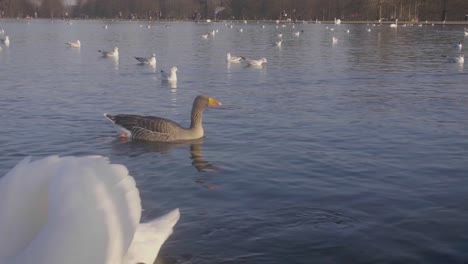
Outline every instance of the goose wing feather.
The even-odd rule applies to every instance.
[[[155,132],[165,134],[170,134],[175,132],[183,128],[175,122],[171,120],[159,117],[153,116],[128,115],[125,114],[121,114],[113,116],[109,115],[106,116],[113,121],[117,125],[121,126],[126,129],[130,131],[136,128],[141,128],[147,130],[151,132]]]

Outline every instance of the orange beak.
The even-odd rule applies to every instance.
[[[208,106],[221,106],[222,104],[218,101],[212,98],[209,98],[209,101]]]

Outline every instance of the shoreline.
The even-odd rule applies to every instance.
[[[292,21],[261,20],[215,20],[208,22],[205,20],[177,19],[135,19],[131,20],[127,19],[95,18],[71,18],[67,19],[61,18],[0,18],[0,21],[15,20],[27,20],[25,21],[43,20],[60,21],[58,20],[67,21],[101,21],[124,22],[137,22],[141,21],[150,22],[162,22],[166,23],[171,22],[182,22],[205,23],[242,23],[246,21],[251,24],[254,23],[282,24],[335,24],[334,20],[330,20],[318,21],[320,23],[316,23],[316,20],[303,20],[294,22]],[[443,25],[468,25],[468,21],[418,21],[420,22],[412,21],[398,21],[399,24],[404,24]],[[391,24],[395,22],[394,20],[388,20],[380,22],[377,20],[347,20],[345,21],[341,21],[341,24]]]

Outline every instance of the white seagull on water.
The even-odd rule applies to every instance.
[[[178,69],[176,68],[178,67],[172,67],[171,70],[170,74],[168,75],[165,71],[161,70],[161,77],[162,81],[175,82],[177,81],[177,75],[176,73]]]
[[[240,61],[241,61],[243,57],[241,56],[239,56],[235,57],[231,56],[231,53],[227,53],[227,62],[234,63],[240,63]]]
[[[140,64],[147,64],[152,66],[156,66],[156,62],[157,62],[156,58],[156,54],[152,54],[152,56],[148,58],[140,57],[134,57],[136,60],[140,62]]]
[[[267,63],[267,59],[265,58],[260,59],[256,60],[250,59],[244,57],[242,58],[246,61],[248,65],[255,66],[261,66],[265,63]]]
[[[118,47],[114,47],[113,51],[106,51],[98,50],[98,52],[102,53],[102,56],[105,57],[111,57],[118,58],[119,56],[119,51]]]
[[[146,223],[140,223],[142,210],[140,195],[133,177],[129,175],[128,169],[123,165],[110,163],[108,159],[100,156],[68,157],[52,156],[33,161],[28,157],[20,162],[4,176],[0,178],[0,211],[9,213],[0,213],[0,263],[37,264],[116,264],[154,263],[162,245],[173,232],[173,228],[180,218],[180,210],[176,209],[161,217]]]
[[[66,42],[66,44],[70,47],[76,48],[80,48],[81,44],[79,40],[78,40],[74,42]]]
[[[2,40],[2,44],[3,43],[7,46],[11,45],[10,44],[10,41],[9,36],[4,36],[6,37]]]

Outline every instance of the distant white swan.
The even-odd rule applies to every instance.
[[[156,66],[157,61],[156,58],[156,54],[152,54],[152,56],[148,58],[140,57],[135,57],[136,60],[140,62],[140,64],[147,64],[152,66]]]
[[[118,58],[119,56],[119,51],[118,47],[114,47],[113,51],[106,51],[98,50],[98,52],[102,53],[102,56],[105,57],[111,57]]]
[[[265,58],[260,59],[256,60],[245,58],[243,56],[243,58],[247,63],[248,65],[255,66],[261,66],[265,63],[267,63],[267,59]]]
[[[80,48],[81,44],[79,40],[78,40],[74,42],[66,42],[67,45],[74,48]]]
[[[0,210],[5,213],[0,214],[0,264],[117,264],[153,263],[162,245],[173,232],[173,228],[181,216],[178,209],[148,223],[139,224],[142,210],[139,192],[132,177],[124,165],[110,164],[109,159],[99,156],[73,157],[52,156],[34,161],[27,157],[0,179]]]
[[[340,25],[341,24],[341,20],[340,19],[336,19],[335,17],[335,24]]]
[[[227,62],[236,63],[240,63],[242,59],[242,57],[240,56],[235,57],[231,56],[231,53],[227,53]]]
[[[171,70],[170,74],[167,74],[165,71],[161,70],[161,79],[164,81],[172,82],[176,82],[177,80],[177,75],[176,73],[178,69],[176,68],[178,67],[172,67]]]
[[[395,19],[395,23],[393,23],[389,26],[392,28],[397,28],[398,26],[398,19]]]

